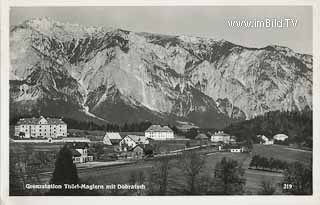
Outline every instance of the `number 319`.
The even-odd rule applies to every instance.
[[[293,188],[292,184],[283,184],[283,189],[292,189]]]

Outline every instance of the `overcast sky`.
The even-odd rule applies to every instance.
[[[13,7],[10,11],[10,25],[16,25],[28,19],[42,17],[49,17],[58,21],[98,26],[115,27],[133,31],[158,33],[178,35],[180,34],[185,35],[201,36],[217,38],[222,38],[234,43],[249,47],[263,47],[268,45],[275,44],[289,47],[298,52],[312,54],[312,7],[300,6],[289,6],[266,6],[262,7],[252,6],[232,7],[222,6],[198,7],[190,6],[152,7],[144,7],[31,7],[23,8]],[[228,20],[238,19],[252,20],[257,19],[276,19],[292,18],[298,20],[297,27],[281,28],[230,28],[228,25]]]

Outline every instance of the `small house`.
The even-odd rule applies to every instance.
[[[132,153],[131,157],[132,155],[132,159],[136,160],[141,159],[145,158],[144,157],[144,147],[143,149],[142,145],[138,145],[134,147],[131,152]]]
[[[67,145],[70,150],[71,150],[73,161],[75,163],[83,163],[91,161],[93,161],[93,156],[91,155],[89,155],[88,150],[89,146],[88,143],[84,142],[67,142]]]
[[[244,152],[244,147],[239,145],[232,145],[228,147],[228,150],[233,153],[239,153]]]
[[[269,145],[274,144],[274,141],[272,140],[268,140],[270,139],[263,135],[257,135],[257,137],[260,141],[260,144]]]
[[[203,141],[208,141],[209,139],[206,134],[202,133],[199,133],[195,138],[196,140]]]
[[[130,135],[128,135],[122,139],[119,143],[120,148],[122,151],[126,151],[137,146],[137,145],[144,144],[149,144],[149,140],[144,136]]]
[[[273,140],[282,141],[286,141],[284,140],[288,139],[288,136],[284,134],[278,134],[274,136],[273,135]]]

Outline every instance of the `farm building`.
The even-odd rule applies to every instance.
[[[40,116],[39,118],[21,118],[17,123],[15,127],[15,136],[23,138],[49,138],[66,137],[67,135],[67,124],[61,119],[56,118],[52,118]]]
[[[284,141],[289,138],[288,137],[288,136],[284,134],[278,134],[274,136],[273,135],[273,140]]]
[[[103,139],[103,143],[108,145],[112,145],[119,144],[119,143],[122,139],[119,133],[117,132],[106,132],[106,133]]]
[[[208,141],[209,139],[206,134],[202,133],[199,133],[195,138],[196,140],[203,141]]]
[[[131,155],[132,159],[138,160],[136,159],[142,159],[144,156],[144,149],[142,145],[137,145],[130,151]]]
[[[225,133],[222,131],[217,131],[219,132],[215,132],[211,137],[211,141],[216,143],[218,142],[222,142],[226,144],[229,144],[232,140],[230,139],[232,139],[230,134],[226,133]]]
[[[144,136],[130,135],[128,135],[122,139],[119,143],[120,148],[121,150],[126,151],[141,144],[149,144],[149,140]]]
[[[89,146],[88,143],[84,142],[67,142],[67,145],[70,150],[71,150],[72,154],[73,162],[76,163],[83,163],[91,161],[93,161],[93,156],[91,156],[88,154],[88,150]]]
[[[257,138],[260,139],[260,144],[269,145],[274,144],[274,141],[272,140],[268,140],[270,139],[263,135],[257,135]]]
[[[145,136],[146,138],[150,138],[156,140],[163,140],[174,139],[174,133],[172,129],[167,126],[155,125],[151,125],[145,132]]]

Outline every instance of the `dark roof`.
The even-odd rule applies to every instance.
[[[208,139],[208,137],[204,134],[203,133],[199,133],[195,138],[196,139]]]
[[[89,147],[88,143],[86,142],[68,142],[66,143],[67,145],[70,149],[84,149]]]
[[[135,145],[137,146],[133,147],[132,151],[134,151],[136,149],[140,149],[144,150],[144,149],[143,145]]]
[[[145,131],[148,132],[173,132],[172,129],[167,126],[156,125],[152,125]]]
[[[77,157],[82,155],[75,149],[70,149],[71,153],[72,151],[72,156]]]
[[[34,118],[21,118],[17,123],[17,125],[23,125],[25,124],[30,125],[34,125],[39,124],[40,120],[43,119],[47,120],[48,124],[66,124],[62,119],[54,118],[50,118],[48,117],[46,118],[42,116],[38,118],[32,117]]]

